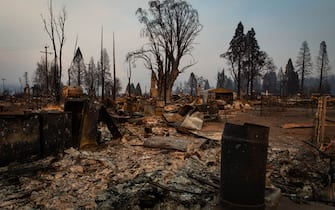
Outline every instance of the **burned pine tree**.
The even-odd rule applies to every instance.
[[[319,72],[319,86],[318,90],[321,96],[326,90],[326,81],[327,75],[330,70],[328,55],[327,50],[327,46],[325,41],[322,41],[320,44],[320,48],[316,63],[317,63],[317,68]]]
[[[261,75],[262,70],[265,65],[265,61],[267,57],[267,54],[263,51],[261,51],[257,40],[255,36],[256,34],[253,28],[247,32],[247,33],[245,37],[245,58],[243,64],[244,76],[246,80],[246,85],[247,95],[251,97],[255,96],[254,95],[255,87],[255,82],[257,82],[257,77]]]
[[[223,67],[222,71],[217,73],[217,79],[216,88],[223,88],[225,83],[225,71]]]
[[[227,59],[229,64],[231,67],[232,74],[236,83],[237,87],[237,96],[239,99],[241,95],[242,75],[242,71],[243,61],[245,53],[245,40],[244,27],[241,21],[239,23],[235,31],[235,32],[234,36],[230,42],[228,50],[224,53],[219,56]]]
[[[286,79],[286,92],[285,96],[292,96],[298,93],[299,89],[299,80],[297,72],[296,73],[291,59],[289,59],[287,64],[286,67],[285,75]]]
[[[136,96],[142,96],[142,92],[141,87],[139,83],[137,83],[135,92],[136,94]]]
[[[192,72],[190,75],[188,82],[188,85],[190,89],[190,94],[191,96],[195,96],[196,95],[197,87],[197,80],[195,74]]]
[[[256,38],[255,37],[256,34],[254,29],[252,28],[244,35],[244,25],[240,22],[235,30],[235,34],[230,42],[228,50],[219,56],[227,59],[231,71],[235,82],[237,86],[237,93],[238,99],[241,95],[242,89],[245,90],[248,96],[253,96],[255,89],[255,83],[258,83],[259,77],[262,70],[265,65],[265,59],[267,58],[267,54],[263,51],[261,51]]]
[[[83,81],[86,74],[86,69],[82,53],[79,47],[77,49],[71,65],[69,73],[70,73],[69,78],[70,79],[69,84],[80,86],[82,85],[84,81]]]
[[[140,59],[144,60],[144,65],[156,75],[157,79],[158,93],[158,97],[169,101],[172,93],[172,88],[179,74],[195,64],[195,62],[193,62],[188,65],[181,67],[182,62],[192,51],[195,39],[201,30],[202,26],[199,21],[198,13],[188,2],[181,0],[166,0],[162,1],[149,1],[149,9],[146,10],[139,8],[136,13],[138,16],[140,22],[144,27],[142,31],[144,36],[145,36],[149,39],[149,43],[145,45],[139,50],[128,53],[127,60],[131,58]]]

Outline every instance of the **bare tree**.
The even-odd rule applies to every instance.
[[[193,62],[183,67],[179,67],[183,59],[186,55],[190,55],[193,48],[195,38],[201,30],[202,26],[199,22],[198,14],[197,10],[193,9],[191,5],[185,1],[181,0],[169,0],[159,1],[149,1],[149,9],[146,10],[139,8],[136,13],[138,15],[140,23],[144,25],[142,32],[149,39],[149,43],[145,45],[139,50],[132,52],[127,55],[127,59],[133,57],[143,59],[146,67],[150,70],[155,73],[158,79],[158,96],[166,100],[170,100],[173,85],[178,75],[196,63],[194,61]]]
[[[44,15],[41,15],[42,20],[43,22],[44,28],[50,39],[52,43],[54,56],[54,72],[53,79],[54,77],[53,85],[54,83],[53,91],[56,97],[57,102],[61,101],[60,100],[60,89],[62,70],[62,52],[65,40],[65,30],[66,14],[66,10],[64,6],[62,10],[62,11],[56,20],[56,18],[54,15],[53,9],[52,0],[48,1],[48,17],[47,19],[42,16]],[[58,63],[58,54],[57,47],[59,50],[59,66]]]
[[[58,17],[58,27],[56,27],[57,34],[59,42],[59,79],[61,79],[62,75],[62,52],[65,40],[65,24],[67,16],[66,10],[64,6],[61,13]]]

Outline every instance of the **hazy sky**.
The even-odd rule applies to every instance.
[[[205,0],[189,0],[193,7],[198,10],[201,24],[205,27],[195,41],[193,56],[197,63],[177,80],[186,80],[191,72],[209,79],[211,87],[216,85],[216,75],[227,62],[218,56],[226,51],[239,21],[242,21],[246,31],[253,27],[261,49],[267,52],[269,56],[273,57],[275,64],[279,67],[284,67],[290,57],[294,62],[304,39],[308,42],[314,63],[319,50],[320,41],[325,40],[327,44],[330,63],[335,73],[335,0]],[[114,30],[116,45],[116,70],[124,88],[127,82],[125,56],[127,52],[140,48],[147,40],[140,36],[141,26],[135,14],[137,7],[147,8],[147,0],[54,0],[54,11],[58,13],[63,5],[67,8],[68,18],[66,22],[66,40],[64,48],[63,69],[67,69],[73,56],[76,37],[78,34],[78,42],[86,64],[92,56],[96,62],[100,56],[100,35],[102,24],[104,29],[104,45],[112,59],[112,34]],[[36,68],[36,64],[41,58],[45,44],[52,46],[47,35],[44,31],[41,19],[41,14],[47,15],[47,0],[0,0],[0,78],[5,78],[5,84],[19,84],[19,79],[27,70],[30,79]],[[133,69],[132,81],[136,83],[140,81],[143,91],[145,86],[149,87],[150,75],[148,70],[144,69],[140,64]],[[67,84],[67,76],[63,75],[62,81]]]

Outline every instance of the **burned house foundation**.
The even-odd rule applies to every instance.
[[[78,149],[86,148],[92,146],[96,146],[99,138],[98,128],[97,123],[102,120],[107,126],[111,134],[113,139],[119,138],[122,136],[116,124],[116,121],[109,114],[104,106],[98,104],[92,103],[87,99],[78,99],[67,100],[64,105],[64,110],[48,109],[42,110],[38,112],[16,113],[7,112],[0,114],[0,165],[2,166],[15,161],[21,162],[29,159],[32,157],[43,157],[61,152],[68,148],[72,147]]]
[[[44,111],[37,113],[6,114],[0,115],[0,125],[1,123],[0,132],[0,166],[3,166],[11,162],[18,161],[18,162],[25,161],[37,156],[40,157],[46,156],[60,152],[71,145],[72,138],[71,121],[71,113],[67,112],[51,111]]]

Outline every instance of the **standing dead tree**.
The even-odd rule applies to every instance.
[[[300,49],[298,56],[297,55],[296,66],[297,72],[300,73],[300,80],[301,78],[300,87],[300,92],[303,96],[304,94],[304,84],[306,76],[310,75],[312,72],[313,64],[312,66],[311,56],[307,41],[304,41]]]
[[[325,93],[327,88],[326,89],[327,82],[326,84],[327,75],[330,70],[328,55],[327,50],[327,46],[325,41],[323,41],[320,43],[320,47],[319,54],[316,61],[317,67],[319,71],[320,76],[319,77],[319,86],[318,91],[319,89],[319,94],[321,95]]]
[[[179,74],[196,63],[193,62],[180,68],[182,60],[186,55],[190,55],[193,48],[194,40],[201,30],[202,26],[199,22],[198,14],[197,10],[193,9],[191,5],[185,1],[181,0],[169,0],[159,1],[155,1],[149,1],[149,9],[146,10],[139,8],[136,13],[138,16],[139,22],[145,26],[142,31],[143,35],[149,39],[149,43],[145,45],[139,50],[128,53],[127,58],[125,59],[139,58],[143,59],[146,67],[157,77],[158,95],[159,98],[164,98],[165,101],[169,101],[172,93],[172,87]]]
[[[44,27],[44,29],[51,40],[54,53],[54,64],[53,87],[53,93],[55,94],[57,103],[60,101],[60,90],[62,71],[62,52],[65,40],[65,24],[67,15],[65,7],[63,7],[63,8],[56,20],[53,10],[52,0],[48,1],[48,18],[44,18],[42,14],[41,16]],[[59,53],[59,60],[58,59],[58,51]]]

